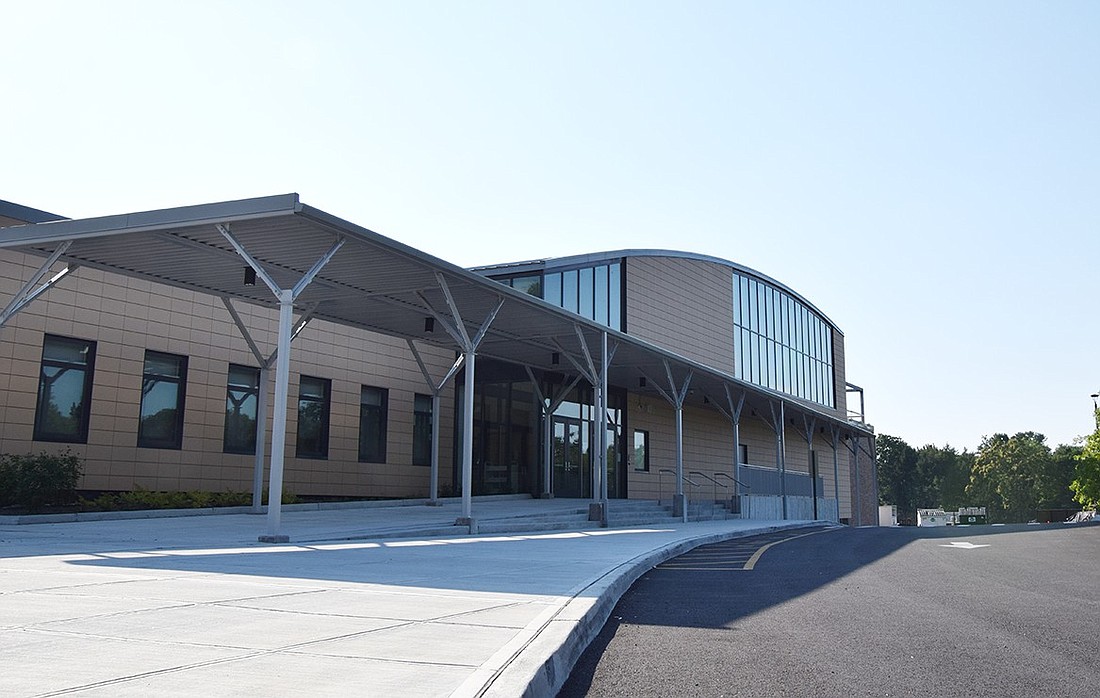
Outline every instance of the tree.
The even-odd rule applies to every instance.
[[[1083,450],[1081,446],[1071,445],[1059,445],[1052,453],[1050,466],[1042,487],[1039,507],[1045,509],[1074,509],[1072,485],[1079,456]]]
[[[1096,410],[1095,415],[1096,430],[1086,438],[1080,453],[1076,456],[1075,477],[1070,486],[1074,493],[1074,500],[1081,504],[1085,509],[1095,509],[1100,508],[1100,410]]]
[[[916,475],[917,452],[901,438],[879,433],[876,437],[876,459],[877,463],[880,504],[892,504],[897,506],[899,522],[907,522],[914,517],[919,497]]]
[[[1043,500],[1043,494],[1051,489],[1051,467],[1052,455],[1043,435],[1033,432],[1021,432],[1011,437],[999,433],[985,438],[976,453],[967,494],[987,506],[990,521],[1028,521]]]
[[[970,479],[973,455],[965,451],[960,453],[950,446],[941,447],[926,445],[917,451],[916,469],[918,477],[926,483],[925,503],[921,506],[941,506],[946,510],[956,510],[971,503],[965,491]]]

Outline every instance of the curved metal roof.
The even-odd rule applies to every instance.
[[[628,259],[634,257],[661,257],[685,259],[710,263],[727,267],[740,274],[752,277],[764,282],[791,296],[820,317],[842,336],[844,332],[828,316],[809,300],[788,286],[756,270],[741,264],[718,257],[697,253],[664,249],[632,248],[574,255],[563,257],[479,266],[470,269],[479,273],[510,274],[538,271],[549,272],[599,264],[620,259]]]

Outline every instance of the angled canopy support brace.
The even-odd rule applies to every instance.
[[[441,325],[455,341],[464,355],[465,385],[463,396],[462,483],[462,515],[456,521],[456,525],[468,525],[471,533],[476,532],[476,523],[472,516],[473,419],[475,383],[476,351],[505,302],[504,296],[498,297],[498,302],[482,322],[477,333],[471,339],[445,277],[441,272],[436,272],[435,276],[450,311],[450,317],[436,310],[423,293],[416,293],[428,311]]]
[[[72,243],[71,239],[60,243],[57,247],[29,279],[23,285],[20,290],[0,313],[0,327],[4,326],[11,318],[80,266],[76,264],[69,264],[42,284],[38,285],[47,272],[68,249]]]
[[[266,455],[266,425],[268,410],[269,383],[271,374],[270,369],[276,358],[278,350],[274,350],[269,356],[264,356],[232,302],[230,298],[224,296],[220,298],[259,365],[255,451],[252,496],[252,513],[262,513],[263,474]],[[301,314],[291,333],[292,342],[309,323],[317,306],[312,306]]]
[[[690,369],[681,384],[675,379],[669,361],[663,359],[668,389],[663,388],[660,383],[649,378],[643,370],[642,375],[646,377],[648,383],[652,384],[662,397],[675,409],[676,456],[676,491],[674,499],[674,515],[679,516],[685,523],[688,518],[687,500],[683,487],[684,476],[683,459],[683,404],[686,399],[694,373]]]
[[[818,504],[817,475],[814,448],[813,450],[814,434],[817,426],[816,417],[802,414],[802,428],[798,433],[807,442],[807,466],[811,481],[811,494],[813,506],[813,512],[814,520],[819,519]]]
[[[274,356],[276,369],[269,484],[269,502],[267,520],[267,534],[259,537],[261,542],[286,542],[290,538],[280,532],[289,384],[290,360],[290,345],[294,328],[293,317],[294,303],[297,298],[341,248],[345,241],[339,236],[329,250],[289,289],[281,288],[258,261],[250,254],[233,234],[227,225],[217,223],[216,228],[272,292],[279,304],[279,323],[277,349]]]
[[[733,467],[734,491],[733,496],[737,497],[741,493],[739,488],[743,487],[741,479],[740,419],[745,399],[745,392],[740,390],[736,403],[734,400],[728,384],[723,384],[724,391],[725,405],[722,401],[706,396],[708,403],[730,422],[733,433],[734,469]]]
[[[763,420],[773,429],[776,439],[776,464],[780,482],[780,493],[782,504],[782,517],[785,521],[788,517],[788,506],[786,488],[785,453],[785,435],[786,431],[785,416],[785,403],[781,400],[769,400],[769,405],[771,417],[771,422],[765,416]]]
[[[574,329],[583,357],[583,362],[576,358],[555,339],[554,343],[579,372],[593,387],[595,423],[592,448],[596,455],[597,466],[592,469],[592,492],[595,502],[590,508],[590,520],[600,520],[602,526],[607,526],[608,497],[609,497],[607,452],[608,402],[608,375],[609,367],[618,348],[618,343],[609,345],[606,330],[600,333],[599,365],[594,358],[594,353],[589,347],[589,343],[580,326],[575,324]]]
[[[840,519],[839,468],[839,451],[842,432],[838,425],[830,423],[829,428],[830,444],[833,454],[834,486],[834,495],[837,501],[837,518]]]
[[[549,391],[544,394],[539,383],[530,367],[524,367],[533,386],[542,411],[543,419],[543,457],[542,461],[543,471],[543,490],[540,498],[553,498],[552,475],[553,453],[553,415],[581,379],[581,375],[574,376],[571,382],[560,391]]]
[[[429,388],[432,400],[430,480],[429,485],[429,505],[438,505],[439,445],[439,437],[441,408],[441,395],[443,390],[465,363],[465,354],[459,354],[450,368],[443,378],[437,382],[432,377],[419,351],[411,339],[405,339],[414,357]]]
[[[846,445],[852,455],[852,460],[850,466],[850,477],[855,489],[854,502],[852,506],[852,524],[856,526],[864,525],[864,502],[859,463],[859,456],[862,451],[871,458],[872,465],[875,461],[875,457],[873,447],[873,436],[865,436],[859,433],[849,432],[846,441]],[[873,482],[877,492],[877,475],[872,467]],[[869,447],[862,444],[863,438],[867,438],[872,445]]]

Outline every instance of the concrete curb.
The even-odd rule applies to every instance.
[[[528,626],[516,641],[503,648],[451,695],[458,696],[512,697],[521,695],[533,698],[556,695],[568,677],[577,660],[602,629],[617,602],[636,580],[658,564],[703,545],[782,530],[792,530],[820,524],[817,522],[799,522],[786,525],[773,525],[750,530],[715,533],[687,537],[640,555],[619,565],[574,591],[570,599],[555,611],[547,613]]]

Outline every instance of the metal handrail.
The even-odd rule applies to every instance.
[[[713,483],[714,485],[713,493],[714,501],[718,503],[717,490],[717,485],[727,489],[728,489],[728,486],[701,472],[697,471],[690,471],[688,475],[695,475],[703,478]]]
[[[668,474],[674,477],[676,476],[676,471],[666,468],[658,468],[659,480],[659,498],[658,502],[660,503],[661,499],[660,498],[663,493],[663,475]],[[698,483],[694,482],[686,476],[681,476],[681,478],[684,482],[698,488]]]
[[[724,477],[732,481],[737,484],[741,487],[747,490],[751,490],[751,486],[750,486],[723,472],[716,472],[713,474],[717,477]]]

